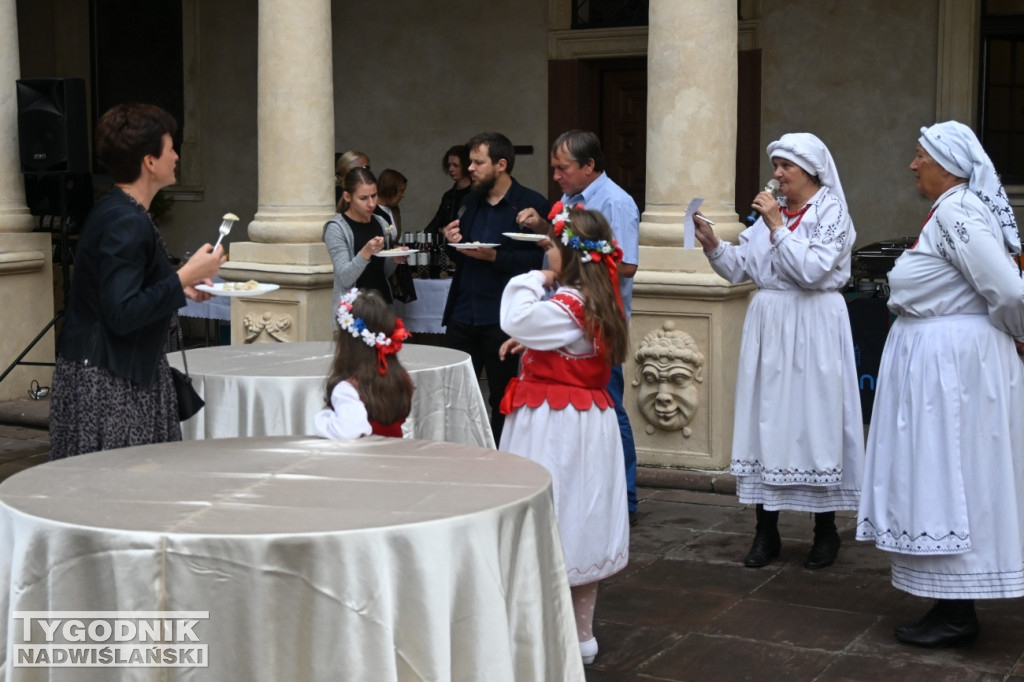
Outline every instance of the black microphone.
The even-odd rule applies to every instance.
[[[766,184],[762,191],[766,191],[771,192],[774,196],[779,188],[780,184],[778,180],[772,177]],[[746,220],[751,224],[756,221],[759,215],[757,211],[753,210],[750,215],[747,216]]]

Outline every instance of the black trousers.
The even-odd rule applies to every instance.
[[[500,444],[501,434],[505,419],[499,408],[506,387],[510,380],[518,375],[520,355],[509,355],[504,362],[499,359],[498,351],[502,343],[510,337],[501,330],[500,325],[468,325],[449,320],[446,328],[445,345],[450,348],[463,351],[470,355],[477,377],[485,370],[488,384],[488,400],[491,410],[491,426],[496,444]]]

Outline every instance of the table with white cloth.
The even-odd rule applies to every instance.
[[[333,341],[220,346],[187,351],[187,364],[193,384],[207,405],[190,419],[182,423],[183,438],[187,439],[226,438],[242,436],[314,435],[314,414],[325,406],[324,390],[334,352]],[[398,355],[415,386],[410,414],[402,427],[406,437],[495,447],[486,405],[469,355],[459,350],[406,343]],[[171,365],[182,369],[181,353],[172,353],[167,356]]]
[[[445,279],[415,279],[415,286],[417,299],[409,303],[394,301],[392,307],[396,315],[401,318],[406,328],[413,333],[422,333],[441,334],[445,332],[445,328],[442,322],[443,314],[452,281],[449,277]]]
[[[442,680],[503,682],[584,680],[571,601],[552,504],[550,475],[540,465],[508,453],[463,445],[373,436],[353,441],[282,437],[165,443],[92,453],[39,465],[12,476],[0,485],[0,634],[5,644],[0,676],[3,680],[193,680],[267,682]],[[190,613],[195,622],[182,640],[188,648],[206,647],[202,667],[85,668],[80,666],[41,668],[19,667],[18,646],[46,644],[46,628],[37,621],[25,638],[26,614],[81,612],[91,637],[68,643],[62,627],[55,632],[55,647],[95,643],[106,632],[92,619],[174,617],[166,612]],[[143,646],[147,649],[180,646],[172,641]]]

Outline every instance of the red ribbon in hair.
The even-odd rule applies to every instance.
[[[620,247],[616,246],[614,252],[609,254],[603,254],[603,259],[607,268],[620,310],[625,318],[625,310],[618,280],[617,267],[617,263],[622,260],[623,253]]]
[[[387,370],[387,365],[386,356],[399,352],[402,348],[404,340],[411,337],[411,333],[407,331],[401,318],[396,318],[395,329],[390,338],[391,344],[377,346],[378,370],[381,375],[385,374]]]

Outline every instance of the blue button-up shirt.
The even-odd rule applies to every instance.
[[[586,209],[600,211],[609,222],[619,246],[623,252],[623,264],[638,265],[639,241],[639,225],[640,217],[638,207],[630,195],[602,172],[597,178],[580,193],[562,196],[562,203],[570,206],[581,202]],[[631,316],[633,278],[620,278],[619,282],[621,295],[627,319]]]

